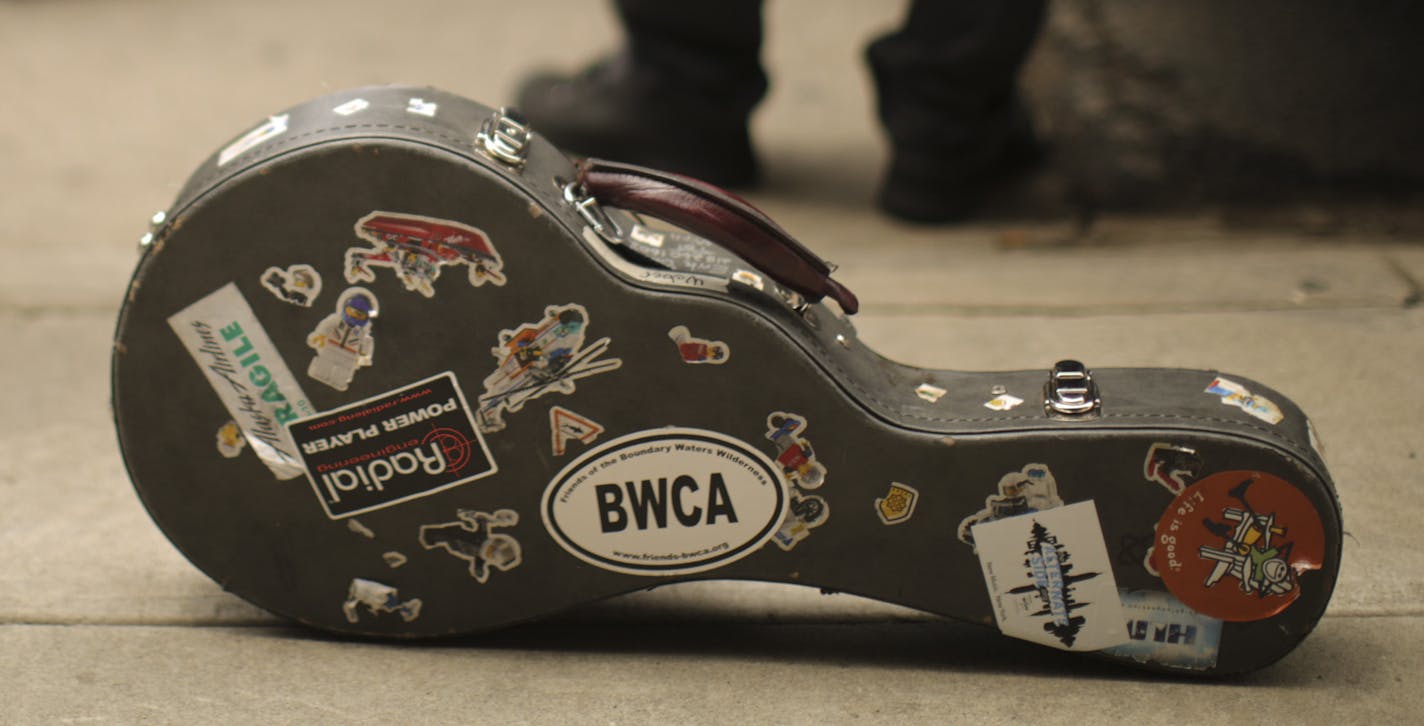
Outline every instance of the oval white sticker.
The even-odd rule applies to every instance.
[[[765,455],[745,443],[716,432],[683,428],[665,428],[626,435],[593,449],[563,469],[547,487],[540,507],[545,525],[552,537],[575,557],[601,568],[636,575],[659,576],[700,572],[724,566],[756,551],[773,535],[785,515],[787,495],[777,467]]]

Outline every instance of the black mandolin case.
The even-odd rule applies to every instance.
[[[1234,373],[1170,369],[1092,369],[1068,359],[1043,370],[973,373],[905,367],[866,349],[848,318],[859,305],[826,265],[745,201],[692,180],[608,161],[571,162],[517,116],[428,88],[363,88],[307,102],[268,118],[206,160],[151,229],[119,319],[113,361],[113,408],[125,462],[145,507],[176,548],[228,591],[273,612],[325,630],[374,636],[435,637],[498,627],[654,585],[701,578],[788,582],[856,594],[998,628],[1006,635],[1161,670],[1226,674],[1261,668],[1288,653],[1320,620],[1337,577],[1342,537],[1338,504],[1305,415],[1280,393]]]

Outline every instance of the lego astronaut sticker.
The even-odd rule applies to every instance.
[[[1240,384],[1217,376],[1205,390],[1205,392],[1219,396],[1223,404],[1237,407],[1254,417],[1271,424],[1278,424],[1283,418],[1283,414],[1276,404],[1262,396],[1253,394]]]
[[[311,486],[329,519],[339,519],[388,507],[492,475],[498,470],[486,445],[474,425],[468,406],[453,374],[446,372],[393,391],[290,423],[289,430],[300,451]]]
[[[592,444],[599,434],[604,431],[604,427],[590,419],[560,406],[553,406],[550,410],[551,448],[553,455],[557,457],[565,455],[569,441],[578,441],[586,445]]]
[[[468,281],[474,288],[489,283],[498,287],[505,284],[502,259],[487,235],[479,229],[456,222],[415,215],[375,211],[357,221],[354,227],[356,236],[370,243],[371,247],[351,247],[345,254],[345,278],[348,283],[373,282],[376,278],[375,267],[391,268],[407,290],[416,291],[428,298],[435,295],[434,285],[444,267],[464,264],[468,269]]]
[[[501,331],[491,353],[498,362],[497,367],[484,381],[485,392],[479,397],[478,425],[486,434],[505,429],[504,414],[519,411],[527,402],[550,392],[574,394],[576,380],[620,368],[622,359],[600,357],[609,347],[611,338],[601,338],[585,347],[584,343],[589,317],[587,310],[580,304],[547,307],[540,321]]]
[[[279,299],[303,307],[311,307],[323,287],[320,275],[311,265],[295,264],[284,269],[276,266],[266,268],[260,279],[261,285]]]
[[[316,352],[306,371],[310,377],[339,391],[347,390],[358,368],[372,365],[374,350],[374,319],[379,313],[379,304],[374,294],[362,287],[350,287],[337,298],[335,312],[325,317],[307,337],[307,345]]]
[[[243,153],[285,132],[288,128],[289,114],[284,114],[276,116],[272,116],[265,122],[230,144],[220,151],[217,162],[218,166],[224,166]]]
[[[363,605],[369,614],[378,616],[384,613],[394,613],[399,615],[403,621],[410,622],[418,618],[423,604],[420,598],[412,598],[402,602],[398,589],[378,582],[354,577],[350,584],[346,600],[342,603],[342,610],[348,622],[354,624],[360,621],[360,609]]]
[[[584,454],[559,472],[544,492],[541,509],[547,531],[566,551],[584,562],[606,570],[644,576],[659,576],[701,572],[719,568],[753,553],[777,532],[788,510],[788,495],[775,463],[747,443],[710,430],[670,427],[638,432],[614,439]]]
[[[827,473],[825,467],[817,461],[815,453],[809,441],[801,435],[808,426],[806,419],[796,414],[777,411],[768,416],[766,438],[774,443],[777,449],[776,459],[788,481],[800,489],[813,490],[823,485]]]
[[[279,480],[301,477],[303,471],[299,453],[285,426],[289,422],[316,412],[236,285],[229,283],[167,319],[170,327],[181,340],[255,453]]]
[[[730,351],[726,343],[693,337],[686,326],[679,325],[672,328],[668,331],[668,335],[676,345],[680,356],[685,363],[694,364],[710,364],[719,365],[725,363],[729,359]]]
[[[1304,572],[1321,568],[1325,552],[1324,530],[1318,513],[1301,491],[1277,476],[1253,471],[1229,471],[1211,475],[1184,489],[1160,519],[1155,531],[1152,564],[1173,595],[1197,612],[1227,621],[1238,622],[1260,620],[1281,612],[1300,596],[1299,576]]]
[[[918,491],[908,485],[896,482],[892,482],[889,489],[884,496],[874,500],[876,513],[882,523],[888,525],[900,524],[910,519],[918,500]]]
[[[975,524],[972,532],[998,626],[1007,635],[1065,650],[1088,651],[1111,647],[1130,640],[1124,628],[1125,617],[1103,539],[1095,503],[1086,502]]]
[[[1121,590],[1119,596],[1125,616],[1128,640],[1122,644],[1109,648],[1105,652],[1140,662],[1197,670],[1208,669],[1216,665],[1223,621],[1196,612],[1167,593],[1150,590]]]
[[[1195,481],[1202,471],[1203,461],[1195,450],[1184,446],[1165,443],[1154,443],[1149,448],[1144,461],[1143,475],[1146,480],[1161,485],[1174,495],[1180,494],[1185,487]]]
[[[481,585],[488,581],[492,570],[507,571],[514,569],[522,562],[522,550],[520,544],[511,534],[493,532],[494,528],[507,528],[518,524],[519,516],[513,509],[500,509],[490,513],[467,509],[459,509],[456,513],[456,521],[422,526],[419,531],[419,543],[427,550],[441,549],[456,558],[466,562],[468,573]]]
[[[996,492],[985,499],[985,508],[961,521],[958,528],[958,538],[963,542],[977,548],[972,529],[979,524],[1028,513],[1048,510],[1062,506],[1064,502],[1059,496],[1056,481],[1048,467],[1042,464],[1028,464],[1019,471],[1006,474],[999,480]]]

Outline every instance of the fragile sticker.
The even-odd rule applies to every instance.
[[[1271,424],[1277,424],[1284,418],[1283,414],[1276,404],[1263,396],[1253,394],[1241,384],[1217,376],[1204,391],[1219,396],[1223,404],[1237,407],[1254,417]]]
[[[1227,621],[1251,621],[1264,619],[1280,612],[1300,597],[1300,574],[1322,568],[1325,550],[1324,530],[1318,513],[1301,491],[1278,476],[1253,471],[1229,471],[1210,475],[1183,490],[1164,513],[1155,531],[1151,563],[1173,595],[1198,612]]]
[[[258,457],[280,480],[292,479],[303,474],[301,457],[286,427],[287,423],[316,412],[234,282],[224,286],[168,318],[168,323],[195,361]]]
[[[464,397],[452,372],[445,372],[406,387],[291,423],[288,429],[300,451],[311,486],[329,519],[339,519],[392,506],[495,474],[498,468],[476,427]]]
[[[1106,649],[1106,653],[1142,662],[1195,670],[1205,670],[1216,666],[1223,621],[1196,612],[1167,593],[1153,590],[1124,590],[1119,593],[1126,621],[1127,640],[1122,644]]]
[[[1090,651],[1112,647],[1129,640],[1123,626],[1124,616],[1094,502],[1090,501],[974,525],[973,536],[998,626],[1003,634],[1065,650]]]

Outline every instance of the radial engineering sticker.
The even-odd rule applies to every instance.
[[[1095,504],[1091,500],[1062,507],[976,524],[972,532],[998,626],[1004,634],[1066,650],[1099,650],[1127,642],[1123,610],[1103,538]]]
[[[1322,567],[1325,546],[1323,526],[1313,506],[1298,489],[1277,476],[1253,471],[1229,471],[1211,475],[1184,489],[1163,515],[1156,528],[1152,562],[1165,584],[1178,599],[1198,612],[1227,621],[1252,621],[1267,618],[1284,610],[1300,596],[1299,574]]]
[[[788,496],[777,466],[752,446],[723,434],[697,429],[668,427],[626,435],[591,450],[561,471],[547,487],[540,505],[545,527],[557,542],[577,558],[602,569],[643,576],[659,576],[700,572],[722,567],[755,552],[771,538],[787,513]]]
[[[496,473],[497,468],[486,445],[475,426],[464,397],[452,373],[446,372],[397,390],[290,423],[288,430],[300,449],[309,481],[328,517],[338,519],[395,505]]]
[[[229,283],[168,318],[168,323],[190,354],[258,457],[278,479],[286,480],[301,476],[303,470],[295,446],[285,426],[290,421],[314,413],[314,409],[236,285]]]
[[[374,211],[355,222],[356,236],[372,244],[370,248],[354,247],[347,250],[345,257],[345,279],[350,283],[375,281],[374,267],[391,267],[406,289],[416,291],[426,297],[434,297],[434,286],[443,266],[465,264],[468,268],[468,279],[471,286],[479,287],[488,282],[497,286],[505,285],[502,259],[487,235],[479,229],[457,222],[409,214]]]

